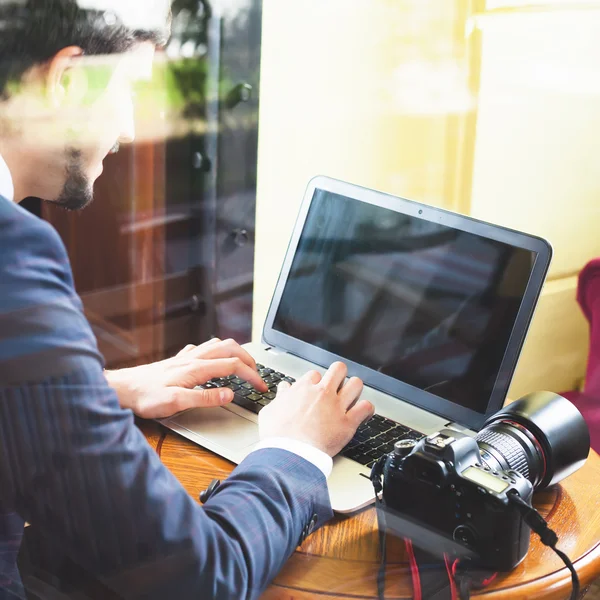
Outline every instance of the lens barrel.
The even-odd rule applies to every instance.
[[[534,392],[508,405],[490,417],[476,438],[481,451],[482,459],[493,468],[505,470],[514,469],[529,479],[536,489],[542,489],[560,481],[581,467],[589,454],[590,444],[589,429],[581,414],[572,403],[560,395],[550,392]]]

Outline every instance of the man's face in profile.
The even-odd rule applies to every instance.
[[[119,55],[94,57],[76,56],[69,60],[74,65],[65,71],[63,87],[57,92],[65,98],[56,111],[54,127],[48,127],[49,131],[55,130],[58,139],[62,138],[62,148],[53,146],[52,140],[47,140],[49,152],[60,152],[62,160],[48,162],[48,168],[55,172],[46,175],[60,186],[58,196],[45,198],[71,210],[78,210],[88,205],[93,200],[93,184],[103,171],[103,161],[109,153],[118,151],[119,144],[132,142],[135,135],[133,92],[136,80],[150,78],[155,47],[150,42],[139,44],[129,52]]]

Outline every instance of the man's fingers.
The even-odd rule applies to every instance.
[[[193,344],[188,344],[176,355],[179,356],[189,353],[197,347]]]
[[[340,362],[334,362],[329,368],[321,380],[321,385],[325,387],[329,387],[336,391],[340,388],[347,374],[347,368],[345,364]]]
[[[375,411],[374,407],[369,401],[365,400],[360,400],[347,412],[347,416],[351,421],[352,425],[357,429],[363,422],[372,417]]]
[[[235,375],[249,382],[259,391],[265,392],[268,388],[256,370],[250,367],[238,358],[223,358],[208,360],[198,361],[200,368],[198,374],[201,378],[201,381],[206,381],[213,378],[220,378]]]
[[[278,396],[283,393],[291,387],[290,383],[285,381],[281,381],[277,386],[277,391],[276,395]]]
[[[315,385],[319,383],[322,379],[322,375],[316,370],[312,370],[304,374],[298,381],[298,383],[307,382]]]
[[[359,399],[364,387],[363,383],[358,377],[352,377],[342,388],[338,394],[343,407],[346,411],[350,409],[355,402]]]
[[[213,344],[222,341],[218,338],[213,338],[199,345],[191,344],[186,345],[177,355],[178,356],[182,355],[187,354],[200,348],[205,348]]]
[[[198,350],[199,358],[205,359],[228,358],[237,357],[254,370],[256,370],[256,363],[252,356],[236,342],[232,339],[227,339],[203,348],[199,346]]]
[[[197,388],[192,390],[181,388],[176,388],[172,394],[172,404],[173,412],[179,412],[193,408],[207,408],[221,406],[230,402],[234,399],[232,390],[226,388],[204,389]]]

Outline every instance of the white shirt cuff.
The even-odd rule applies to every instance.
[[[282,437],[272,437],[259,442],[252,452],[262,449],[271,448],[283,449],[293,453],[307,460],[319,469],[327,479],[331,473],[333,465],[332,458],[324,452],[309,444],[298,440]]]

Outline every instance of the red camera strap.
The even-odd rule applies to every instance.
[[[405,539],[405,543],[411,574],[413,590],[413,600],[463,600],[470,597],[470,592],[475,589],[480,589],[488,585],[496,578],[497,574],[489,571],[462,569],[458,560],[453,561],[445,555],[443,562],[437,557],[414,546],[410,540]]]

